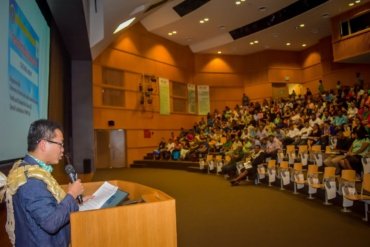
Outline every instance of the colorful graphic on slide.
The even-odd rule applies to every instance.
[[[38,36],[18,5],[15,0],[9,0],[9,36],[8,57],[9,69],[8,74],[9,78],[10,100],[10,109],[20,113],[28,115],[35,114],[39,115],[39,38]]]

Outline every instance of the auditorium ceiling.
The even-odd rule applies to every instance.
[[[135,16],[136,20],[131,25],[140,22],[150,32],[181,45],[187,46],[195,53],[208,53],[215,54],[219,52],[232,55],[245,55],[268,49],[277,50],[300,51],[315,44],[321,39],[331,35],[330,18],[370,1],[370,0],[303,0],[299,1],[289,0],[193,0],[189,1],[179,0],[126,0],[122,1],[112,0],[103,0],[103,5],[101,9],[97,8],[97,12],[103,10],[104,26],[104,38],[92,46],[92,56],[95,57],[115,39],[121,33],[113,34],[118,24]],[[353,2],[353,6],[348,5]]]

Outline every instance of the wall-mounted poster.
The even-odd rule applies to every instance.
[[[169,84],[169,80],[165,78],[159,78],[159,89],[160,107],[160,114],[167,115],[171,114],[170,113],[170,95]]]
[[[198,114],[201,115],[207,115],[210,111],[210,105],[209,90],[209,86],[207,85],[199,85],[197,86],[198,98]]]
[[[196,112],[196,98],[195,85],[193,84],[187,84],[188,86],[188,113],[192,113],[195,114]]]

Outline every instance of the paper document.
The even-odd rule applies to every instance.
[[[115,194],[118,189],[118,187],[111,184],[105,181],[93,195],[94,197],[86,202],[79,206],[79,211],[83,211],[97,209],[101,208],[108,199]]]

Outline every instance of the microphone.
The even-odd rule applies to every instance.
[[[69,161],[69,157],[67,156],[66,155],[68,163],[65,167],[65,171],[69,177],[69,178],[72,183],[76,181],[77,179],[77,174],[74,168],[70,163]],[[83,203],[82,195],[78,195],[77,198],[78,203],[81,204]]]

